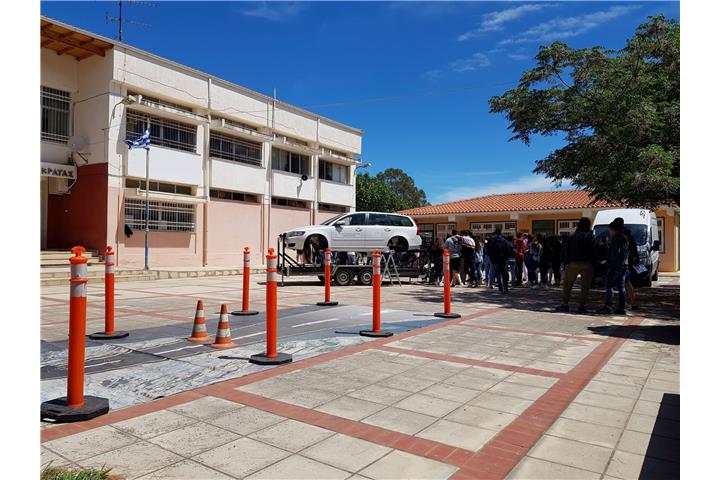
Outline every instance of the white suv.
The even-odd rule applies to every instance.
[[[419,229],[412,218],[403,215],[377,212],[355,212],[339,215],[328,220],[319,225],[301,227],[284,234],[284,240],[286,248],[293,249],[300,252],[321,251],[328,247],[333,251],[348,252],[368,252],[376,250],[384,251],[387,247],[396,251],[408,251],[420,249],[422,241],[419,235]]]

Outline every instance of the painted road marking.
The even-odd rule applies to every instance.
[[[362,313],[358,315],[360,316],[368,316],[373,314],[373,312],[365,312],[367,313]],[[392,312],[395,310],[389,309],[385,310],[381,310],[380,313],[385,313]]]
[[[258,332],[256,333],[250,334],[242,336],[236,337],[234,337],[234,339],[238,339],[252,337],[262,335],[266,333],[264,332]]]
[[[109,361],[95,364],[87,365],[86,368],[90,368],[95,367],[102,365],[108,364],[117,363],[122,361],[122,359],[118,359],[120,360]]]
[[[188,346],[164,351],[156,352],[147,352],[153,355],[158,355],[171,352],[185,350],[185,349],[198,348],[203,346],[205,345],[195,345],[191,346]]]
[[[339,320],[339,318],[331,318],[329,319],[321,320],[309,322],[302,323],[300,324],[292,325],[291,328],[295,328],[305,326],[312,325],[329,322]]]

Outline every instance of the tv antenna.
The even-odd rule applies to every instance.
[[[118,23],[118,41],[123,42],[123,25],[125,24],[143,27],[150,27],[153,25],[143,22],[134,21],[123,17],[123,4],[134,5],[156,6],[152,3],[143,1],[128,0],[124,1],[118,1],[118,17],[111,16],[106,13],[106,23]]]

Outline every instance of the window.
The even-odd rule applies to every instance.
[[[515,237],[516,233],[516,222],[498,222],[494,223],[472,222],[470,225],[470,229],[474,236],[478,236],[479,238],[484,239],[492,235],[496,229],[500,229],[503,236],[510,236]]]
[[[186,195],[191,195],[193,194],[191,186],[150,181],[150,186],[149,190],[159,192]],[[145,189],[145,179],[141,180],[129,178],[125,181],[126,188],[136,188]]]
[[[393,226],[406,227],[413,227],[414,225],[410,219],[406,217],[398,215],[388,215],[390,221]]]
[[[344,213],[348,211],[348,207],[323,203],[319,203],[318,206],[318,211],[333,212]]]
[[[533,235],[541,234],[544,236],[551,236],[555,234],[555,221],[551,220],[532,220],[532,231]]]
[[[308,156],[274,148],[272,150],[272,169],[303,175],[309,175],[309,158]]]
[[[558,220],[557,225],[557,234],[560,236],[565,235],[569,235],[575,232],[579,223],[579,220]]]
[[[446,223],[444,224],[436,224],[436,233],[435,237],[443,241],[453,232],[451,231],[456,229],[456,223]]]
[[[262,165],[262,148],[261,144],[247,141],[211,132],[210,135],[210,155],[214,157],[221,158],[238,162],[251,164],[259,166]]]
[[[660,242],[660,248],[659,252],[661,253],[665,253],[664,230],[664,217],[657,217],[657,222],[658,238],[652,240],[659,240]]]
[[[348,184],[348,174],[349,168],[346,166],[333,163],[321,160],[319,162],[319,178],[325,180],[346,184]]]
[[[391,216],[383,213],[370,213],[368,220],[368,225],[372,225],[389,226],[393,225],[391,218]]]
[[[194,205],[179,203],[156,201],[149,201],[149,231],[158,231],[194,232],[195,228],[194,217]],[[124,208],[125,212],[125,224],[135,230],[144,230],[145,226],[145,200],[137,199],[126,199]]]
[[[210,197],[225,200],[241,201],[246,202],[258,203],[258,196],[253,194],[249,194],[240,192],[227,191],[223,190],[211,189],[210,192]]]
[[[366,213],[356,213],[347,216],[342,219],[346,225],[351,226],[365,225],[369,223],[366,222]]]
[[[41,86],[41,140],[45,140],[55,142],[66,143],[70,135],[69,129],[70,109],[70,93],[52,88]]]
[[[141,136],[147,127],[148,120],[150,123],[150,135],[151,145],[162,146],[183,151],[196,152],[196,126],[185,124],[159,117],[141,114],[133,111],[128,111],[126,117],[126,140],[132,140]]]
[[[420,223],[417,225],[421,232],[433,234],[434,232],[434,224],[430,224]]]
[[[300,200],[289,199],[281,198],[275,198],[275,197],[271,199],[272,205],[308,209],[307,202]]]

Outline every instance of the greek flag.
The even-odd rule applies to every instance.
[[[142,136],[136,139],[132,140],[125,140],[126,143],[130,149],[137,148],[144,148],[149,151],[150,143],[150,134],[149,129],[146,129]]]

